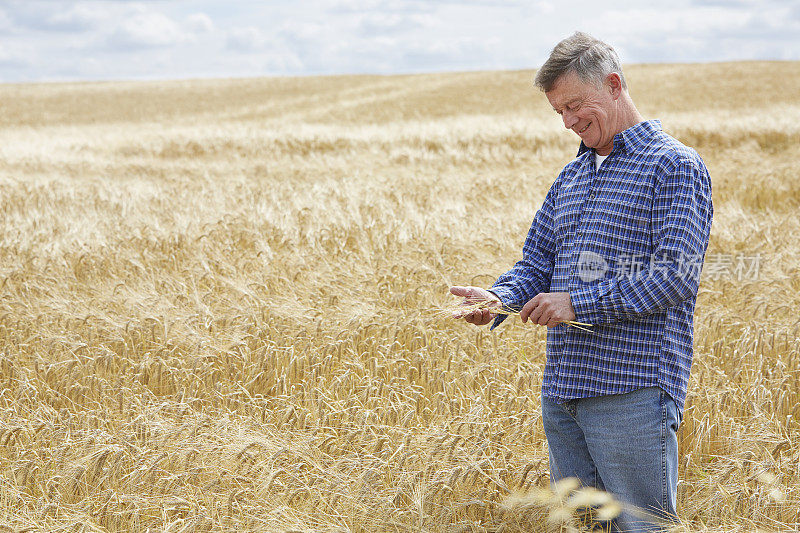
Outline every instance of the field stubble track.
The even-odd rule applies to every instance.
[[[538,409],[545,331],[512,320],[492,333],[443,319],[430,310],[448,303],[448,284],[487,284],[516,260],[526,228],[558,170],[574,155],[576,143],[531,85],[532,72],[480,72],[387,77],[365,76],[282,79],[0,86],[0,529],[54,531],[543,531],[555,504],[509,506],[510,497],[547,484],[547,453]],[[791,530],[800,525],[799,382],[800,363],[799,186],[800,65],[796,62],[743,64],[631,66],[627,77],[641,111],[702,154],[712,173],[716,214],[709,253],[718,259],[760,256],[758,279],[733,273],[703,277],[696,318],[696,357],[682,431],[679,500],[686,531]]]

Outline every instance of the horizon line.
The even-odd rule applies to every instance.
[[[270,79],[312,78],[359,77],[389,77],[420,76],[440,74],[466,74],[484,72],[536,72],[539,67],[523,68],[428,70],[386,73],[378,72],[307,73],[301,74],[267,74],[248,76],[192,76],[168,78],[147,77],[117,78],[100,78],[96,79],[86,78],[42,80],[34,81],[6,81],[0,82],[0,86],[62,85],[82,85],[124,83],[182,82],[195,81],[223,81]],[[623,67],[684,65],[688,66],[720,64],[773,63],[800,63],[800,60],[770,59],[735,59],[733,60],[684,61],[663,61],[623,63]]]

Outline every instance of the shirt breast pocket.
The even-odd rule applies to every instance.
[[[561,189],[555,201],[554,228],[556,237],[563,242],[574,232],[576,225],[580,219],[584,199],[585,187],[578,180],[574,180]]]
[[[593,221],[590,232],[594,239],[599,240],[606,252],[612,256],[622,254],[650,254],[652,247],[651,219],[652,211],[652,195],[645,190],[629,190],[621,191],[611,191],[601,192],[593,208]]]

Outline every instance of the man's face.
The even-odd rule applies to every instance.
[[[557,79],[551,90],[545,93],[555,111],[561,115],[566,128],[575,132],[581,139],[587,147],[595,148],[600,155],[607,155],[613,146],[613,138],[616,133],[615,127],[617,96],[612,83],[605,82],[600,88],[584,81],[575,73],[570,71]]]

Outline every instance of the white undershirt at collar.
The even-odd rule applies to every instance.
[[[608,154],[603,156],[598,154],[599,153],[595,152],[595,156],[596,170],[600,167],[602,163],[608,156]]]

